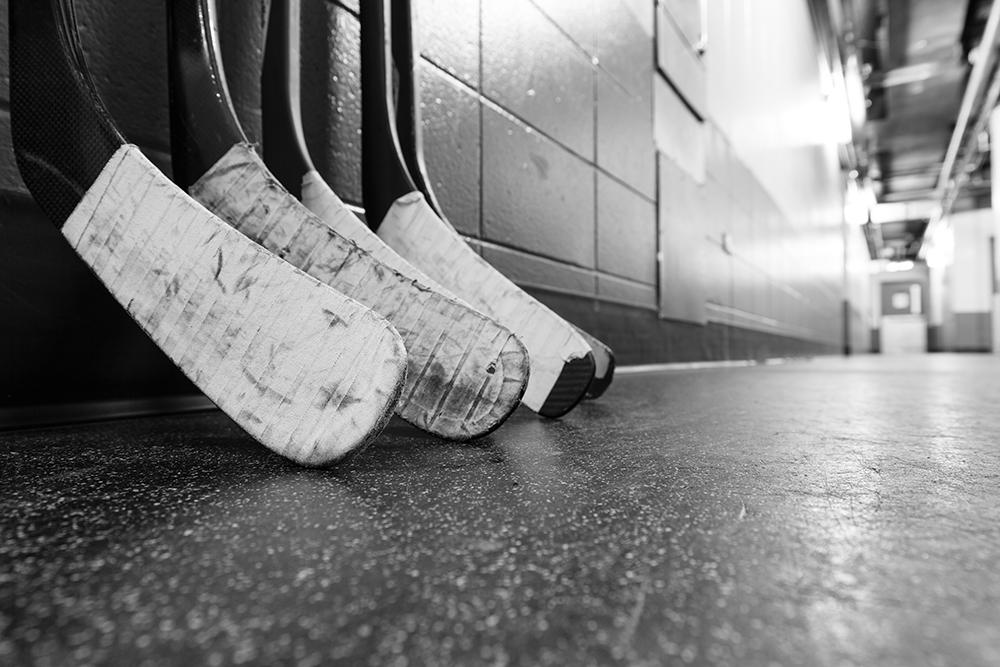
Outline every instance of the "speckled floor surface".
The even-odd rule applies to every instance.
[[[0,434],[0,664],[295,664],[429,664],[1000,665],[1000,358],[985,356],[931,356],[915,358],[833,358],[746,369],[678,371],[620,377],[605,397],[554,423],[520,411],[502,430],[472,446],[445,445],[399,424],[351,463],[326,472],[296,468],[256,445],[217,413],[155,418]]]

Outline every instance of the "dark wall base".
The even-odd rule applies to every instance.
[[[991,314],[987,312],[976,312],[972,313],[954,313],[954,324],[955,338],[953,346],[954,351],[967,352],[990,352],[992,345],[992,329]]]
[[[0,327],[0,408],[157,397],[198,393],[196,389],[137,326],[66,243],[58,231],[28,198],[0,196],[0,283],[0,311],[3,323]]]
[[[927,330],[927,340],[928,352],[941,352],[945,351],[943,340],[943,333],[941,325],[928,325]]]
[[[595,300],[530,289],[530,293],[557,312],[612,347],[619,365],[727,360],[762,360],[775,357],[809,356],[841,353],[841,346],[805,340],[711,322],[706,325],[660,319],[655,311]]]

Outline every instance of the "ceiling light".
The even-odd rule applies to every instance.
[[[891,261],[886,264],[885,270],[888,272],[900,272],[912,270],[915,265],[913,261],[909,260],[902,261]]]

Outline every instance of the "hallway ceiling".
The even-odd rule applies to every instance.
[[[941,198],[938,186],[948,146],[958,118],[964,92],[993,0],[813,0],[815,15],[827,14],[829,37],[837,45],[843,63],[854,53],[860,66],[867,108],[863,125],[856,128],[850,159],[862,180],[870,184],[879,204],[925,202]],[[927,217],[876,222],[878,243],[870,244],[873,256],[896,260],[916,259],[928,221]],[[971,153],[968,176],[951,208],[957,210],[988,206],[990,190],[988,143],[982,138],[970,137]],[[930,207],[895,207],[899,210],[927,211]]]

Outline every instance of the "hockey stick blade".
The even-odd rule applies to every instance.
[[[440,218],[447,220],[428,178],[423,148],[419,99],[419,77],[417,52],[414,37],[413,7],[411,0],[392,0],[391,25],[392,29],[390,34],[392,58],[398,73],[396,126],[403,158],[411,178],[430,206]],[[578,332],[591,347],[595,362],[595,375],[586,392],[586,398],[599,398],[612,383],[615,365],[614,354],[610,347],[583,330],[576,326]]]
[[[446,296],[384,262],[338,231],[355,217],[344,207],[341,212],[343,223],[328,225],[283,188],[245,139],[230,102],[218,50],[212,0],[178,0],[171,4],[171,80],[176,99],[171,111],[177,118],[173,124],[188,128],[186,135],[177,135],[184,141],[206,143],[207,149],[174,145],[175,159],[209,154],[216,161],[208,166],[196,161],[183,171],[195,180],[187,185],[192,196],[251,239],[325,283],[371,307],[391,322],[403,337],[408,359],[408,376],[396,413],[417,427],[444,438],[461,441],[483,436],[499,426],[517,406],[528,380],[528,357],[522,345],[512,333],[459,301]],[[211,101],[214,108],[207,110],[193,100]]]
[[[386,0],[361,2],[362,98],[362,184],[367,221],[390,247],[442,285],[513,331],[525,344],[531,359],[531,376],[522,403],[545,417],[558,417],[568,412],[582,399],[593,378],[595,365],[591,348],[572,326],[534,298],[529,296],[472,250],[450,224],[437,215],[417,189],[403,159],[396,131],[390,91],[389,55],[386,34]]]
[[[65,0],[11,0],[11,115],[15,154],[23,177],[37,202],[92,271],[145,332],[200,389],[249,434],[274,451],[302,464],[317,465],[333,462],[370,442],[386,425],[402,387],[406,359],[401,339],[385,320],[283,262],[231,229],[177,188],[132,145],[126,143],[103,106],[86,69],[71,5]]]

